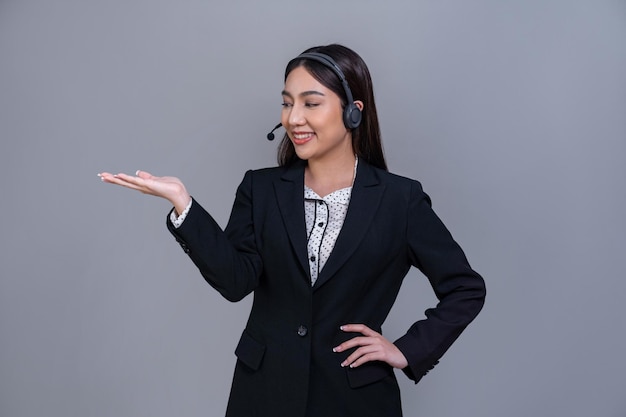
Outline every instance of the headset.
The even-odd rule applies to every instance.
[[[303,53],[290,61],[290,63],[296,60],[303,59],[309,59],[320,63],[334,72],[340,80],[345,93],[347,102],[343,112],[343,121],[346,128],[351,130],[356,128],[360,125],[362,118],[362,111],[355,105],[352,93],[345,76],[343,72],[336,62],[328,55],[316,52],[306,52],[308,53]],[[267,140],[273,140],[274,136],[273,132],[281,126],[279,123],[267,136]]]

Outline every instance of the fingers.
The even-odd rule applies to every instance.
[[[137,176],[143,179],[152,179],[153,177],[151,174],[145,171],[137,170],[135,174]]]
[[[122,185],[135,184],[136,182],[134,179],[139,177],[136,177],[122,173],[112,174],[106,172],[98,174],[102,181],[115,184]]]
[[[128,178],[132,178],[132,177],[122,173],[114,174],[112,174],[108,172],[102,172],[97,174],[101,179],[102,181],[107,182],[112,182],[110,183],[119,182],[120,177],[121,179]]]
[[[371,347],[367,348],[361,348],[356,351],[345,360],[341,364],[342,367],[346,367],[355,368],[365,363],[373,361],[380,361],[385,362],[383,352],[375,350]]]
[[[376,336],[381,336],[380,334],[374,331],[365,325],[361,324],[348,324],[340,326],[340,330],[346,332],[361,333],[364,337],[355,337],[341,344],[332,350],[336,352],[340,352],[359,346],[370,344]]]
[[[136,171],[136,176],[130,175],[124,173],[112,174],[107,172],[103,172],[98,174],[102,181],[116,184],[126,186],[133,185],[136,187],[128,187],[131,188],[142,187],[146,185],[146,181],[151,180],[155,178],[150,173],[143,171]]]
[[[143,193],[150,193],[150,190],[146,186],[146,179],[136,176],[121,173],[113,175],[113,174],[107,172],[103,172],[98,174],[102,181],[108,183],[119,185],[131,189],[139,191]],[[146,173],[149,177],[153,177],[150,174]]]
[[[107,172],[101,172],[103,173],[99,173],[98,176],[104,182],[116,184],[120,182],[116,177],[117,176]]]
[[[345,324],[347,325],[340,326],[340,329],[345,332],[353,332],[360,333],[366,336],[375,336],[380,334],[371,329],[367,326],[363,324]]]
[[[103,181],[108,181],[106,180],[113,176],[111,173],[106,172],[102,172],[97,174],[99,178]]]
[[[341,364],[342,367],[348,366],[354,368],[371,361],[380,361],[385,362],[396,368],[403,368],[407,366],[408,362],[403,354],[395,345],[385,338],[379,333],[362,324],[348,324],[340,327],[342,331],[360,333],[364,336],[357,336],[333,348],[333,351],[339,353],[350,349],[357,348]]]
[[[133,179],[140,178],[145,180],[154,178],[154,176],[149,173],[145,171],[137,170],[135,176],[129,175],[124,173],[112,174],[108,172],[102,172],[97,174],[101,179],[103,181],[108,182],[113,181],[114,178],[121,178],[132,183]]]

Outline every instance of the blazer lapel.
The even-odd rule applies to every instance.
[[[289,167],[279,179],[274,184],[274,188],[282,218],[295,254],[310,283],[310,271],[307,256],[307,250],[306,229],[304,211],[304,169],[305,163],[301,161]]]
[[[334,247],[313,288],[315,290],[328,281],[349,258],[362,240],[371,223],[378,208],[385,186],[381,184],[372,166],[360,159],[358,163],[357,173],[351,194],[349,206],[343,226]]]

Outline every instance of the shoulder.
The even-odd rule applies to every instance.
[[[369,165],[365,165],[363,170],[365,179],[363,183],[368,182],[372,185],[384,186],[384,199],[387,201],[399,206],[407,205],[411,206],[425,204],[426,207],[431,207],[432,203],[430,198],[424,191],[421,182],[415,179],[397,174]]]
[[[370,171],[372,176],[388,189],[398,192],[411,194],[413,195],[418,194],[424,194],[423,188],[421,182],[415,179],[404,176],[368,165],[364,168]]]
[[[283,167],[266,167],[262,168],[251,169],[246,172],[246,175],[251,176],[255,178],[275,178],[281,176],[285,170]]]
[[[298,167],[291,167],[277,166],[273,167],[267,167],[247,170],[245,176],[256,181],[273,181],[284,177],[289,176],[293,173],[298,171]]]
[[[408,186],[422,184],[418,180],[397,174],[392,172],[382,170],[375,168],[379,171],[379,175],[387,182],[400,185]]]
[[[285,167],[281,166],[251,169],[246,172],[240,186],[241,187],[252,189],[266,189],[274,184],[283,182],[284,181],[298,181],[303,182],[304,171],[303,167],[291,165],[293,166]]]

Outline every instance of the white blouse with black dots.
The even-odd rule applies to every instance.
[[[307,235],[307,244],[311,281],[311,285],[315,284],[320,272],[328,259],[333,249],[338,236],[343,224],[347,212],[351,194],[352,187],[344,188],[333,192],[322,198],[311,189],[305,185],[305,215]]]

